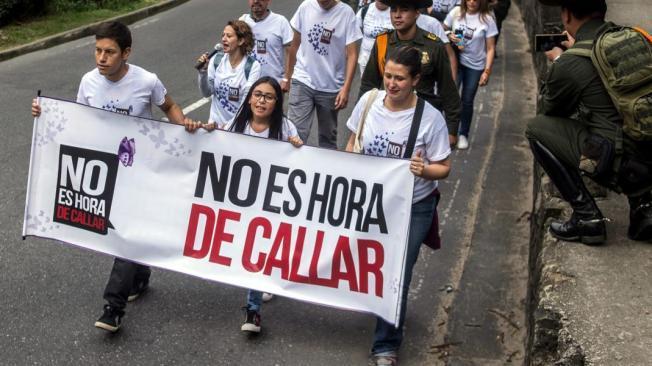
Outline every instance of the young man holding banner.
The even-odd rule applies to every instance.
[[[98,26],[96,33],[95,58],[97,67],[83,76],[78,90],[77,103],[137,117],[152,118],[152,104],[157,105],[166,115],[171,122],[182,125],[187,121],[181,109],[167,93],[166,89],[156,75],[137,66],[126,63],[131,52],[132,37],[129,28],[120,22],[107,22]],[[104,292],[104,299],[108,302],[104,307],[104,313],[95,323],[96,327],[112,332],[118,331],[127,301],[133,301],[149,287],[150,267],[119,258],[115,258],[114,264]],[[41,109],[36,98],[32,104],[32,116],[37,117],[41,115]]]

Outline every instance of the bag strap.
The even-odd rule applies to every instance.
[[[425,104],[425,100],[421,98],[417,97],[417,102],[412,122],[410,131],[404,156],[405,159],[411,159],[412,155],[415,145],[417,136],[421,121],[424,109]]]
[[[378,68],[381,78],[384,74],[384,69],[386,61],[387,48],[388,40],[388,32],[381,34],[377,36],[376,40],[377,52],[377,60]]]
[[[362,134],[365,122],[369,111],[373,103],[376,99],[379,91],[376,87],[370,91],[370,94],[366,102],[356,133],[354,145],[353,152],[358,153],[362,152]]]
[[[249,56],[247,56],[246,59],[245,68],[244,70],[245,74],[245,78],[248,80],[253,63],[255,61],[253,57]]]

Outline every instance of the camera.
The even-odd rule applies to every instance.
[[[568,40],[567,35],[563,34],[535,34],[535,52],[545,52],[557,47],[561,48],[565,50],[565,48],[561,43]]]

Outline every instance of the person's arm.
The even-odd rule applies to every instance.
[[[461,99],[455,83],[451,75],[451,67],[446,52],[443,47],[436,47],[433,52],[434,54],[431,59],[436,60],[437,64],[434,69],[435,74],[434,76],[437,83],[438,92],[442,101],[442,108],[444,111],[451,144],[455,142],[460,121],[461,105]]]
[[[451,68],[452,77],[454,82],[456,81],[457,74],[458,70],[458,67],[457,56],[450,43],[445,43],[446,52],[448,56]]]
[[[349,152],[353,152],[353,150],[355,142],[356,134],[354,133],[352,133],[349,138],[346,145],[345,150],[345,151]]]
[[[284,74],[283,78],[280,83],[281,89],[284,93],[288,92],[289,91],[289,87],[290,77],[289,79],[285,70],[289,69],[288,68],[288,67],[292,42],[289,43],[283,46],[284,58],[285,62],[284,69]]]
[[[346,72],[344,85],[340,91],[337,95],[335,101],[335,110],[346,108],[348,102],[350,90],[353,80],[355,74],[355,70],[358,58],[358,52],[357,43],[353,42],[346,46]]]
[[[377,41],[375,41],[369,56],[369,58],[363,74],[361,77],[359,94],[358,95],[358,100],[368,91],[375,88],[382,89],[382,76],[380,75],[379,66],[377,60]]]
[[[415,176],[428,180],[439,180],[448,177],[450,170],[450,158],[426,164],[424,160],[421,156],[421,150],[417,150],[415,154],[411,159],[410,170]]]
[[[204,66],[198,71],[198,84],[200,92],[203,97],[208,97],[214,94],[214,89],[214,69],[211,64],[212,59],[208,59],[207,54],[203,54],[198,58],[198,62],[203,62]]]
[[[488,82],[490,77],[495,56],[495,50],[496,36],[490,37],[486,39],[487,56],[485,68],[480,78],[479,83],[480,86],[485,86]]]
[[[281,86],[283,91],[289,91],[290,87],[290,82],[292,78],[293,73],[296,62],[296,58],[298,50],[300,46],[301,40],[301,34],[297,30],[293,30],[293,38],[291,42],[286,56],[285,75],[285,80],[282,80]]]
[[[34,118],[39,117],[41,114],[41,108],[39,104],[38,103],[38,99],[36,98],[34,98],[32,102],[31,109],[31,113]]]
[[[166,115],[169,121],[181,125],[185,125],[185,121],[186,119],[184,115],[182,110],[179,105],[175,103],[169,95],[166,95],[163,103],[159,107]]]

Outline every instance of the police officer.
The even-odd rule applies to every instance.
[[[566,222],[556,221],[551,224],[550,231],[553,236],[566,241],[577,241],[591,245],[600,244],[606,240],[606,231],[603,215],[582,181],[579,169],[604,186],[628,196],[630,207],[630,221],[628,237],[634,240],[651,240],[652,234],[652,143],[635,141],[622,133],[622,120],[590,59],[556,47],[545,54],[552,63],[541,91],[540,115],[529,121],[526,132],[533,154],[573,210],[571,218]],[[539,0],[543,5],[561,6],[561,19],[570,39],[565,47],[571,47],[577,42],[595,39],[605,26],[604,16],[607,10],[605,0]]]
[[[461,103],[459,94],[452,78],[450,64],[444,43],[435,35],[416,27],[416,20],[420,14],[419,9],[428,7],[432,5],[432,0],[388,0],[383,1],[390,6],[392,24],[395,29],[382,34],[377,37],[364,72],[362,76],[359,96],[374,88],[382,88],[383,82],[383,73],[386,56],[394,49],[407,45],[413,46],[421,51],[422,70],[420,79],[416,89],[418,95],[440,110],[444,112],[449,133],[449,142],[455,146],[460,117]]]

